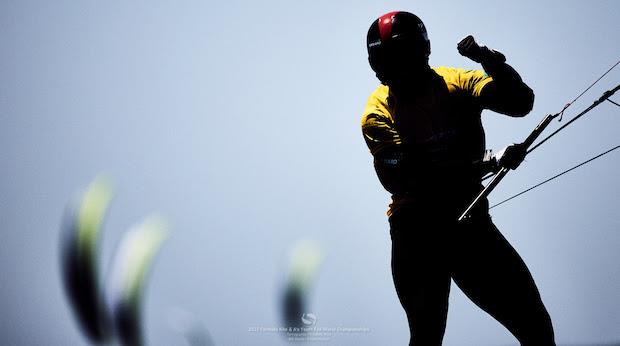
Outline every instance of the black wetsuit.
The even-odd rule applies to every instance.
[[[429,77],[422,87],[402,90],[392,90],[383,84],[370,96],[362,121],[364,137],[374,157],[375,168],[382,184],[392,195],[392,203],[388,212],[392,245],[392,273],[398,297],[407,315],[411,334],[410,345],[440,345],[444,334],[451,278],[473,302],[500,322],[524,345],[548,346],[554,344],[553,328],[534,281],[522,259],[496,228],[488,214],[488,204],[486,199],[466,221],[458,222],[457,218],[482,187],[480,180],[484,171],[479,164],[485,151],[484,136],[480,116],[482,109],[491,109],[514,116],[523,116],[531,110],[534,95],[510,67],[505,65],[490,78],[484,71],[469,71],[451,68],[429,69]]]

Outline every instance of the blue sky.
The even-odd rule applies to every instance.
[[[438,2],[434,1],[272,1],[182,2],[4,1],[0,4],[0,76],[0,159],[3,163],[0,182],[0,308],[0,335],[3,344],[85,344],[63,296],[58,267],[59,224],[66,203],[101,171],[115,178],[117,192],[105,224],[102,253],[106,269],[121,234],[152,211],[159,212],[171,223],[171,234],[153,268],[145,303],[145,337],[155,345],[181,344],[183,339],[170,328],[166,315],[178,307],[192,312],[204,322],[218,345],[272,345],[284,342],[277,335],[248,333],[248,327],[278,325],[277,294],[288,251],[299,239],[312,238],[323,246],[326,257],[313,289],[311,305],[320,325],[371,328],[366,335],[335,335],[329,344],[404,344],[408,337],[406,319],[394,292],[389,265],[390,241],[385,213],[389,197],[376,180],[370,155],[362,139],[359,121],[366,99],[378,83],[366,62],[365,37],[370,22],[385,12],[400,9],[417,13],[426,24],[432,48],[430,64],[474,68],[479,66],[457,54],[456,43],[468,34],[503,53],[537,94],[533,112],[524,119],[513,119],[485,111],[483,117],[489,149],[522,140],[545,114],[556,112],[620,58],[618,42],[620,3],[611,1]],[[590,165],[492,211],[494,221],[528,264],[554,321],[558,343],[569,344],[620,340],[620,220],[618,214],[618,153],[614,152]],[[495,202],[585,159],[618,144],[618,107],[605,103],[539,149],[491,195]],[[453,286],[445,345],[507,345],[517,343],[501,326],[474,306]],[[620,81],[620,69],[616,69],[571,108],[566,117],[585,107]]]

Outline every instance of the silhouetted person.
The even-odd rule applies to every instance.
[[[362,120],[363,135],[374,158],[374,164],[380,183],[393,195],[388,213],[392,243],[392,272],[397,295],[407,315],[411,336],[410,345],[441,345],[445,329],[451,278],[473,302],[500,322],[524,345],[542,346],[555,345],[552,324],[530,272],[520,257],[491,221],[486,200],[477,207],[465,221],[458,222],[457,218],[482,188],[480,177],[501,167],[516,168],[525,157],[525,149],[519,145],[508,146],[499,156],[485,151],[485,140],[481,120],[482,109],[488,109],[514,117],[524,116],[532,110],[534,94],[499,52],[478,45],[470,35],[457,44],[460,54],[482,64],[484,71],[441,67],[429,68],[430,43],[423,23],[417,16],[406,12],[391,12],[374,21],[368,32],[367,43],[370,64],[382,84],[370,95]]]

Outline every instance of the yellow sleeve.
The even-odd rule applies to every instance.
[[[388,103],[389,90],[387,86],[381,85],[372,93],[367,102],[362,118],[361,123],[363,135],[370,152],[374,155],[387,147],[401,144],[401,139],[399,134],[394,128],[394,124],[392,114],[392,110]]]
[[[481,70],[466,70],[461,68],[441,67],[433,69],[444,78],[449,88],[457,89],[477,98],[481,95],[482,88],[494,79]]]

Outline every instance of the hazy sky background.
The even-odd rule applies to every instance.
[[[473,68],[480,67],[457,54],[456,43],[468,33],[503,53],[537,94],[533,113],[521,120],[483,112],[489,149],[522,140],[546,113],[556,112],[620,58],[619,1],[288,1],[5,1],[0,2],[0,228],[0,343],[4,345],[85,345],[64,296],[59,273],[59,227],[65,204],[101,171],[115,178],[117,192],[104,227],[103,254],[106,269],[121,233],[153,211],[162,213],[172,225],[170,238],[163,248],[150,277],[145,304],[145,335],[152,345],[180,345],[185,341],[169,326],[169,311],[179,308],[191,311],[205,323],[217,345],[283,345],[280,335],[247,332],[249,327],[281,325],[276,302],[288,250],[301,238],[311,238],[322,244],[326,257],[312,293],[311,310],[318,316],[317,326],[371,328],[366,335],[335,334],[329,345],[404,345],[408,339],[407,321],[393,289],[390,267],[390,243],[386,213],[389,197],[377,180],[359,125],[366,98],[378,83],[366,61],[365,36],[371,21],[385,12],[400,9],[417,13],[427,25],[432,47],[431,64]],[[620,217],[618,211],[620,152],[616,152],[491,212],[496,223],[529,265],[552,317],[559,344],[620,341]],[[490,198],[495,202],[619,143],[620,109],[606,102],[535,152],[516,172],[512,172]],[[517,344],[507,331],[475,306],[453,285],[445,345],[472,346]],[[574,115],[620,81],[618,67],[569,110],[565,117]]]

